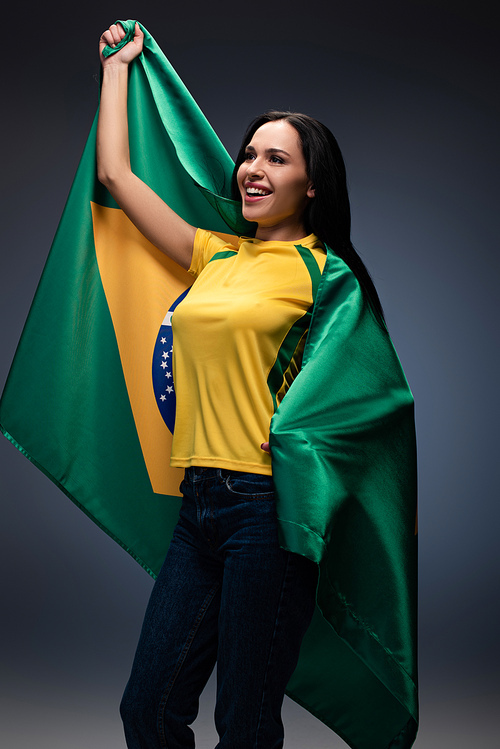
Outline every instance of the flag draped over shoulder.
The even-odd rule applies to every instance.
[[[316,614],[302,645],[299,663],[287,689],[289,695],[337,732],[354,749],[406,749],[413,744],[417,728],[416,645],[416,471],[412,397],[385,327],[374,316],[349,268],[329,249],[301,370],[273,418],[270,438],[282,546],[317,561],[320,569]],[[45,268],[0,402],[0,423],[3,434],[154,577],[160,569],[178,515],[180,470],[168,466],[176,395],[170,383],[171,337],[170,317],[192,280],[138,232],[95,177],[95,121]],[[229,191],[233,162],[205,118],[149,33],[145,31],[144,51],[129,69],[129,130],[132,170],[189,223],[218,232],[251,233]],[[127,33],[122,45],[133,37],[134,21],[121,22]],[[37,377],[32,374],[32,359],[37,361]]]

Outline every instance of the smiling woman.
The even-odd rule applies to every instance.
[[[351,242],[351,218],[345,164],[337,141],[331,132],[324,124],[305,114],[293,112],[270,111],[255,118],[245,133],[236,161],[232,184],[233,197],[245,199],[240,187],[239,173],[245,162],[254,160],[256,156],[252,141],[263,128],[284,122],[291,127],[286,129],[290,151],[288,157],[297,171],[295,175],[297,194],[296,217],[301,215],[302,233],[314,233],[340,257],[349,266],[378,317],[383,320],[383,309],[370,275]],[[279,164],[283,162],[285,154],[275,154],[271,146],[268,156],[269,162]],[[306,184],[301,184],[303,167],[306,174]],[[304,202],[300,206],[300,194]],[[300,148],[297,154],[296,145]],[[271,160],[273,153],[276,158]]]
[[[99,45],[103,72],[97,139],[98,177],[122,210],[151,243],[188,272],[194,284],[168,317],[172,327],[172,371],[175,384],[176,410],[170,465],[184,470],[180,517],[152,595],[121,708],[128,749],[191,748],[194,744],[190,726],[196,715],[199,697],[216,663],[218,684],[215,720],[220,739],[217,749],[248,749],[283,746],[282,701],[287,688],[301,695],[305,673],[317,715],[323,716],[324,663],[342,662],[343,671],[380,692],[376,664],[366,675],[365,655],[355,659],[343,642],[361,640],[375,663],[387,657],[354,595],[355,611],[335,580],[352,578],[349,560],[356,557],[348,533],[338,540],[333,554],[327,552],[339,516],[354,519],[359,539],[384,536],[385,513],[380,521],[363,486],[384,486],[384,509],[388,501],[385,469],[411,475],[412,465],[401,467],[401,446],[368,469],[374,434],[401,435],[400,416],[411,413],[412,400],[383,323],[382,307],[367,271],[351,244],[349,203],[343,159],[336,140],[325,126],[304,114],[268,111],[250,125],[235,163],[232,188],[244,218],[256,225],[255,236],[238,237],[202,229],[184,220],[132,170],[129,151],[128,110],[129,65],[144,52],[144,32],[131,22],[126,40],[123,26],[114,24],[101,36]],[[413,661],[397,672],[395,681],[406,685],[387,692],[388,723],[374,738],[367,712],[363,739],[353,738],[356,749],[385,749],[393,739],[404,749],[413,743],[416,728],[414,708],[409,718],[406,691],[414,696]],[[333,380],[338,397],[335,407],[322,408],[322,400]],[[346,708],[341,699],[329,724],[343,726]],[[413,535],[414,506],[404,507],[405,527]],[[395,573],[398,589],[404,589],[413,567]],[[297,668],[301,651],[318,672]],[[376,709],[377,699],[362,699],[368,710]],[[328,660],[316,645],[328,641]],[[294,477],[299,465],[306,489]],[[337,479],[344,471],[354,478],[343,483]],[[365,593],[374,588],[368,573]],[[391,536],[383,547],[393,553]]]

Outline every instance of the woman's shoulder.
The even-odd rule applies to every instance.
[[[209,231],[204,229],[198,228],[195,235],[191,265],[188,272],[192,275],[196,277],[200,274],[204,267],[219,253],[234,253],[238,251],[239,242],[239,238],[235,235]]]
[[[230,234],[228,233],[216,232],[198,228],[195,237],[195,244],[203,245],[204,247],[211,246],[215,248],[221,248],[225,247],[237,250],[241,239],[236,235]]]
[[[305,247],[311,250],[311,251],[320,255],[326,255],[326,245],[315,234],[311,234],[301,240],[300,239],[300,244]]]

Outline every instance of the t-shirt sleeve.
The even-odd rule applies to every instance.
[[[230,250],[237,251],[238,247],[238,237],[227,234],[218,234],[201,229],[197,229],[194,242],[192,260],[188,272],[196,278],[216,253]]]

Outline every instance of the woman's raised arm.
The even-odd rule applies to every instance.
[[[128,65],[143,49],[143,33],[136,23],[134,39],[113,55],[103,58],[102,51],[107,44],[114,46],[126,35],[121,25],[112,25],[100,38],[99,51],[103,72],[103,76],[97,133],[97,160],[98,178],[106,187],[121,208],[146,238],[185,269],[190,266],[196,228],[186,222],[177,214],[152,190],[132,172],[130,163],[127,109]]]

